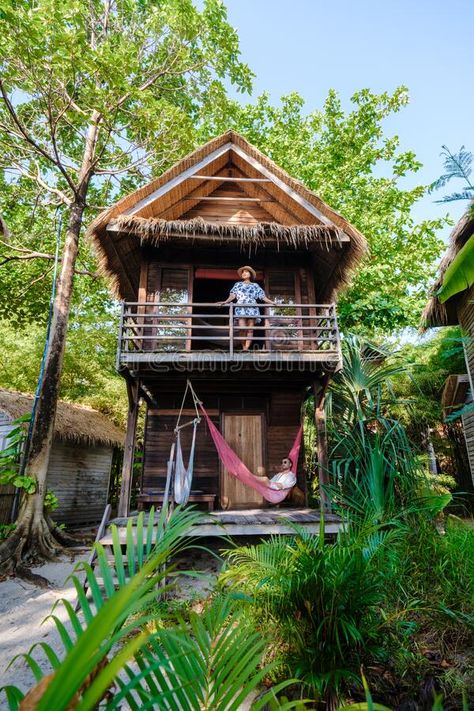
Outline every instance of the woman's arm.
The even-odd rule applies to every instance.
[[[226,305],[230,303],[236,299],[236,295],[231,293],[225,301],[216,302],[215,306],[222,306]]]
[[[261,300],[265,303],[274,306],[278,305],[276,303],[271,300],[265,295]]]

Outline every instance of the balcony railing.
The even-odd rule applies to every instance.
[[[242,353],[242,346],[247,338],[245,330],[239,327],[236,309],[256,304],[229,304],[222,308],[210,303],[124,302],[122,309],[119,342],[119,361],[127,360],[127,356],[142,354],[157,354],[190,353],[210,350],[233,357]],[[271,353],[318,354],[330,360],[338,360],[340,356],[340,345],[335,304],[279,304],[271,307],[260,305],[260,322],[254,325],[252,343],[253,352]]]

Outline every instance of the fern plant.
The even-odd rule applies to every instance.
[[[200,517],[198,513],[177,508],[169,517],[165,508],[155,523],[153,508],[145,525],[144,515],[140,514],[135,527],[128,521],[124,554],[117,527],[112,527],[113,561],[109,561],[102,545],[96,543],[97,569],[85,563],[76,565],[76,572],[85,571],[88,595],[77,573],[71,576],[78,595],[78,612],[68,600],[59,601],[66,609],[70,625],[64,625],[53,612],[52,616],[63,646],[63,655],[57,654],[46,642],[35,643],[23,657],[33,673],[36,685],[26,696],[15,686],[4,687],[10,711],[16,711],[20,708],[34,708],[38,711],[61,711],[71,708],[87,711],[98,708],[118,709],[125,699],[130,709],[199,709],[203,711],[231,711],[258,686],[271,667],[261,665],[265,641],[245,624],[229,601],[218,601],[208,609],[202,619],[192,613],[190,627],[183,623],[174,628],[156,630],[149,612],[156,598],[167,590],[167,581],[174,572],[168,560],[190,544],[186,535]],[[293,702],[278,703],[275,695],[294,680],[289,680],[260,697],[252,707],[257,711],[271,699],[282,709],[297,708]],[[38,664],[36,655],[41,652],[46,655],[52,672],[46,676]]]

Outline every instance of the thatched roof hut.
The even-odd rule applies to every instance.
[[[74,526],[97,523],[101,520],[108,498],[113,461],[120,458],[119,449],[123,448],[125,434],[104,415],[90,407],[59,401],[56,415],[54,436],[48,464],[47,485],[58,497],[59,507],[54,513],[55,521]],[[34,399],[31,395],[0,388],[0,451],[7,443],[13,420],[31,413]],[[12,486],[0,487],[0,523],[9,523],[13,515],[15,490]]]
[[[177,246],[203,243],[234,245],[247,255],[255,254],[260,248],[271,245],[279,249],[306,249],[315,251],[320,272],[321,299],[332,300],[337,290],[348,283],[351,272],[367,250],[366,240],[358,230],[299,181],[293,178],[236,132],[228,131],[193,152],[150,183],[123,198],[96,218],[87,231],[98,253],[103,272],[111,278],[113,289],[119,298],[136,302],[139,285],[141,245],[148,244],[156,246],[167,242]],[[204,218],[197,206],[207,200],[232,200],[226,196],[216,197],[219,189],[231,182],[231,176],[239,176],[242,205],[251,206],[245,213],[245,221],[234,219],[223,211],[222,217]]]
[[[474,233],[474,220],[473,203],[455,227],[450,236],[448,249],[440,264],[437,278],[431,290],[433,295],[430,299],[422,315],[422,328],[427,328],[439,326],[454,325],[459,323],[458,316],[458,308],[461,301],[465,295],[464,292],[450,298],[445,303],[441,303],[434,295],[441,287],[447,270],[463,247]]]
[[[64,442],[88,445],[101,445],[111,447],[123,447],[125,437],[124,432],[115,425],[104,415],[96,410],[86,406],[59,401],[55,421],[55,436]],[[0,389],[0,410],[8,415],[13,420],[31,413],[34,399],[31,395],[4,389]]]

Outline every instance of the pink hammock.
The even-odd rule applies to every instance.
[[[281,502],[285,499],[292,487],[284,489],[273,489],[263,482],[251,472],[227,443],[215,425],[213,424],[201,403],[200,406],[208,425],[213,441],[220,459],[228,472],[235,476],[244,484],[253,488],[265,498],[269,503],[277,504]],[[288,456],[294,464],[296,470],[301,444],[303,428],[301,426],[297,434],[292,448]]]

